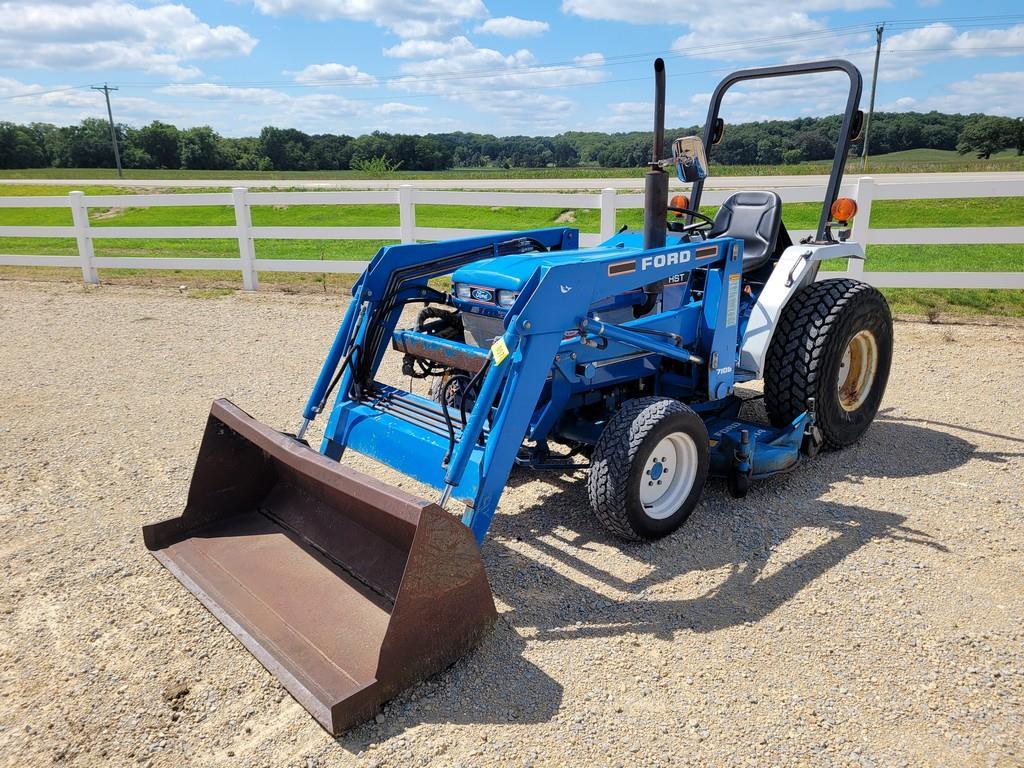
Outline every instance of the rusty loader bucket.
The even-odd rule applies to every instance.
[[[497,615],[476,542],[468,528],[438,507],[341,465],[290,437],[260,423],[224,399],[212,405],[183,515],[143,528],[146,547],[204,604],[328,731],[335,735],[375,714],[381,704],[410,684],[450,665],[478,641]]]

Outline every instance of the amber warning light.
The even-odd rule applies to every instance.
[[[685,195],[675,195],[670,199],[669,206],[670,209],[680,209],[689,210],[690,202],[689,198]],[[675,213],[676,218],[680,218],[684,215],[676,210]]]
[[[854,200],[847,198],[837,198],[831,207],[831,215],[834,220],[844,224],[851,220],[857,213],[857,206]]]

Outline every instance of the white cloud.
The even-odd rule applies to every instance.
[[[450,97],[468,89],[475,91],[547,87],[599,82],[604,79],[604,57],[599,53],[589,53],[576,57],[573,65],[557,66],[538,66],[531,51],[523,48],[507,55],[493,49],[477,47],[464,37],[458,37],[449,42],[443,54],[402,65],[401,69],[405,74],[392,80],[391,84],[398,88],[431,92]],[[412,55],[408,52],[401,54],[392,50],[388,55]]]
[[[423,113],[377,113],[380,115],[377,127],[390,133],[423,134],[465,130],[465,125],[455,118],[430,115]]]
[[[970,30],[960,33],[950,25],[943,23],[936,23],[891,36],[883,41],[882,56],[885,66],[880,69],[880,80],[893,81],[910,79],[924,74],[920,66],[952,57],[971,58],[982,56],[1010,56],[1019,55],[1019,49],[1024,46],[1024,24],[1002,29]]]
[[[90,89],[58,84],[44,86],[37,84],[24,83],[12,78],[0,77],[0,98],[15,96],[21,97],[5,101],[4,118],[20,123],[43,122],[64,125],[77,123],[86,118],[100,118],[106,120],[106,109],[103,95]],[[150,99],[118,93],[114,100],[114,119],[120,123],[141,124],[157,119],[165,120],[176,119],[178,125],[186,127],[195,123],[188,115],[181,114],[173,108]],[[22,95],[39,91],[39,95]]]
[[[879,82],[897,82],[910,80],[924,75],[924,67],[930,64],[956,58],[1001,57],[1019,56],[1024,43],[1024,23],[1002,29],[982,29],[959,32],[947,23],[935,23],[887,36],[883,40],[879,72]],[[835,54],[849,59],[859,67],[869,84],[875,49],[873,34],[870,43],[851,50],[840,50]]]
[[[650,128],[653,123],[654,107],[653,102],[624,101],[626,102],[615,102],[607,104],[607,111],[616,116],[623,116],[635,120],[645,129]],[[667,103],[665,112],[666,123],[670,124],[674,121],[689,119],[696,115],[696,111],[690,107]]]
[[[450,55],[471,53],[477,49],[465,36],[457,36],[446,41],[428,40],[405,40],[389,48],[383,50],[383,55],[395,58],[439,58]]]
[[[197,125],[210,125],[223,134],[231,136],[256,135],[264,125],[294,127],[312,133],[324,132],[358,134],[378,129],[419,133],[456,129],[460,125],[454,118],[432,116],[427,106],[393,101],[376,104],[372,101],[352,99],[320,91],[295,95],[271,88],[236,88],[215,83],[206,82],[164,86],[154,90],[155,98],[135,97],[121,90],[112,99],[116,122],[137,126],[160,120],[185,128]],[[107,120],[103,94],[91,90],[64,85],[40,85],[0,76],[0,97],[23,96],[5,101],[4,119],[21,123],[42,122],[69,125],[90,117]],[[37,91],[38,95],[22,96]]]
[[[11,0],[0,4],[0,66],[73,70],[82,69],[127,69],[162,74],[178,78],[191,78],[200,75],[200,69],[183,62],[229,56],[248,55],[258,41],[236,25],[212,26],[202,21],[186,6],[174,3],[163,3],[144,7],[121,0]]]
[[[654,102],[639,102],[630,101],[626,102],[617,102],[608,104],[608,110],[615,114],[625,114],[648,113],[653,114]]]
[[[365,103],[333,94],[325,93],[308,93],[295,96],[280,90],[269,88],[253,88],[234,87],[208,83],[178,84],[157,88],[156,92],[171,96],[205,100],[218,103],[240,103],[280,109],[271,114],[287,115],[312,110],[322,110],[327,114],[354,114],[365,108]]]
[[[596,20],[685,28],[685,32],[675,39],[672,48],[691,57],[732,62],[762,59],[802,60],[836,54],[836,45],[851,37],[848,30],[839,36],[831,34],[824,13],[830,12],[889,6],[889,0],[719,0],[711,13],[682,13],[677,0],[648,0],[642,3],[631,3],[620,0],[563,0],[562,12]],[[867,41],[870,32],[858,30],[851,36]]]
[[[675,0],[646,0],[642,2],[624,2],[620,0],[563,0],[561,7],[562,12],[589,19],[641,24],[669,25],[696,24],[701,14],[689,13]],[[867,8],[889,6],[888,0],[759,0],[720,0],[708,16],[715,15],[740,17],[746,20],[741,29],[736,30],[737,35],[751,36],[752,31],[758,34],[763,24],[770,21],[772,15],[798,11],[814,12],[857,11]]]
[[[284,70],[284,74],[293,75],[296,82],[303,84],[334,84],[358,86],[374,86],[378,83],[377,78],[370,74],[361,71],[354,65],[344,65],[336,63],[311,64],[299,71]]]
[[[690,32],[677,38],[671,48],[695,58],[726,60],[747,60],[774,57],[794,58],[821,57],[821,37],[828,29],[824,22],[813,19],[804,12],[779,10],[759,17],[756,33],[752,33],[746,21],[746,12],[715,13],[693,19],[689,25]],[[763,42],[747,43],[751,38],[767,38]]]
[[[936,110],[944,112],[964,114],[974,112],[1008,116],[1018,116],[1024,113],[1024,71],[1005,71],[977,74],[968,79],[952,83],[942,88],[942,93],[918,98],[905,96],[880,106],[883,111],[925,111]]]
[[[300,15],[323,21],[338,19],[353,21],[370,22],[387,29],[403,38],[440,37],[468,19],[482,18],[488,15],[482,0],[252,0],[255,7],[264,14],[277,15]]]
[[[673,25],[685,27],[686,31],[673,42],[673,49],[691,57],[731,62],[765,60],[797,61],[820,58],[825,54],[846,58],[858,66],[869,82],[874,57],[875,37],[872,29],[832,28],[828,13],[889,6],[889,0],[719,0],[712,14],[679,14],[676,0],[647,0],[641,3],[625,3],[620,0],[562,0],[562,12],[585,18],[623,23]],[[925,65],[952,58],[971,58],[985,56],[1019,56],[1024,44],[1024,24],[1003,28],[957,30],[947,23],[935,23],[885,36],[879,73],[881,82],[903,81],[923,76]]]
[[[544,21],[524,19],[512,16],[489,19],[475,29],[477,33],[488,34],[510,38],[521,38],[542,35],[550,29],[549,23]]]
[[[172,96],[183,96],[220,102],[239,102],[260,104],[265,106],[286,103],[291,101],[292,97],[280,91],[268,88],[248,88],[228,86],[206,82],[189,84],[176,84],[158,88],[155,92]]]
[[[592,128],[612,132],[643,130],[650,130],[653,124],[654,102],[625,101],[609,103],[604,111],[596,120]],[[669,103],[666,107],[666,128],[675,128],[697,122],[698,110]]]
[[[914,111],[917,100],[912,97],[901,97],[881,107],[881,111],[892,111],[896,112],[903,111]]]
[[[397,102],[389,102],[375,106],[375,112],[382,115],[409,114],[420,114],[429,111],[427,107],[420,105],[413,105]]]
[[[275,125],[312,130],[323,130],[326,126],[331,127],[334,120],[355,118],[368,110],[367,103],[328,93],[305,93],[297,96],[270,88],[239,88],[210,83],[172,85],[157,89],[159,93],[170,96],[211,101],[211,111],[225,106],[228,114],[241,109],[246,105],[259,108],[253,116],[264,125]],[[333,126],[336,132],[340,133],[347,129],[343,126]]]
[[[538,66],[531,51],[524,48],[508,54],[489,48],[477,47],[465,37],[456,37],[445,43],[407,41],[384,52],[390,56],[420,59],[401,64],[403,75],[388,81],[391,87],[412,92],[433,94],[449,100],[463,102],[480,112],[502,118],[498,132],[527,131],[533,133],[550,132],[564,128],[566,114],[575,107],[574,102],[563,93],[549,93],[545,90],[600,82],[605,79],[604,58],[600,53],[590,53],[577,57],[571,66]]]
[[[169,96],[205,100],[217,105],[231,105],[230,112],[239,109],[239,105],[248,105],[261,108],[255,119],[261,121],[261,125],[272,124],[314,131],[353,132],[353,121],[361,127],[376,128],[390,128],[390,123],[373,122],[374,118],[405,118],[423,115],[429,111],[429,107],[394,101],[375,105],[370,102],[348,98],[334,94],[318,92],[295,95],[271,88],[240,88],[211,83],[177,84],[158,88],[158,92]],[[339,126],[333,121],[344,120],[345,124]]]
[[[727,91],[720,112],[727,125],[753,121],[788,119],[803,116],[822,116],[842,113],[845,107],[849,84],[846,75],[840,72],[830,72],[814,75],[801,75],[752,81],[739,84]],[[710,92],[694,93],[690,98],[690,104],[700,117],[694,122],[703,123],[711,96]]]

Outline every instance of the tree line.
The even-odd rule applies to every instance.
[[[504,136],[463,132],[417,135],[376,132],[356,137],[343,134],[308,134],[292,128],[264,127],[258,137],[226,138],[207,126],[182,129],[157,120],[144,127],[115,126],[124,167],[150,169],[293,171],[315,170],[422,171],[477,167],[573,167],[584,164],[605,167],[639,167],[650,161],[652,133],[648,132],[568,132],[549,137]],[[874,115],[871,127],[871,153],[880,154],[918,148],[947,149],[984,158],[1010,147],[1024,155],[1024,119],[991,116],[882,112]],[[109,123],[90,117],[73,126],[0,122],[0,168],[105,168],[114,167]],[[831,159],[842,117],[836,116],[755,122],[727,126],[724,139],[713,151],[714,162],[725,164],[786,164]],[[697,125],[666,130],[667,137],[701,133]],[[663,158],[671,153],[667,142]]]

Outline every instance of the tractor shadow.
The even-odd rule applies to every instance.
[[[983,451],[965,439],[883,411],[858,444],[839,452],[824,453],[787,474],[754,484],[745,500],[731,500],[722,481],[709,481],[702,504],[683,528],[656,544],[633,544],[616,539],[599,525],[588,507],[585,472],[541,474],[517,468],[509,481],[510,497],[519,491],[541,499],[516,513],[507,509],[496,516],[482,553],[501,614],[495,628],[477,648],[442,674],[396,699],[394,713],[379,730],[367,725],[338,739],[338,745],[357,754],[366,746],[393,738],[423,722],[517,724],[549,722],[562,707],[562,684],[525,657],[527,643],[644,634],[668,640],[683,632],[707,633],[763,620],[828,571],[869,543],[889,540],[947,552],[945,544],[907,525],[903,514],[838,503],[823,498],[835,484],[882,478],[892,482],[893,498],[899,498],[901,480],[939,475],[977,459],[998,463],[1023,454]],[[686,598],[663,598],[679,591],[671,580],[703,571],[712,585],[698,594],[690,587]],[[790,559],[782,563],[778,551],[785,543]],[[751,403],[749,417],[758,418],[759,403]]]
[[[352,756],[360,756],[370,745],[379,745],[401,737],[410,729],[425,723],[519,725],[535,724],[550,721],[561,707],[563,689],[560,683],[525,658],[526,641],[504,617],[499,617],[492,630],[488,632],[478,646],[457,661],[452,667],[401,693],[386,705],[386,720],[378,725],[371,720],[335,738],[336,745]]]
[[[542,501],[517,514],[496,516],[483,551],[495,596],[511,609],[503,615],[514,627],[540,640],[617,636],[627,632],[669,638],[679,631],[710,632],[764,619],[825,573],[871,541],[893,540],[946,552],[944,543],[906,525],[905,514],[837,503],[823,498],[836,483],[882,478],[892,482],[893,499],[901,498],[900,480],[938,475],[976,459],[998,463],[1023,454],[982,451],[967,439],[928,427],[915,420],[893,417],[883,411],[858,444],[842,451],[822,454],[788,474],[757,483],[743,501],[729,498],[723,481],[709,481],[702,504],[683,528],[655,545],[621,542],[601,527],[589,510],[584,472],[543,480],[517,472],[517,483],[536,481],[551,489]],[[679,593],[667,582],[694,572],[715,573],[707,590],[683,599],[662,599],[657,595]],[[788,560],[773,553],[785,543]]]
[[[948,553],[945,543],[909,526],[896,501],[887,505],[890,511],[833,502],[826,497],[835,485],[882,479],[890,484],[893,499],[899,499],[903,480],[943,475],[975,459],[1000,464],[1022,453],[980,450],[970,437],[1003,439],[1015,447],[1024,443],[1021,438],[900,416],[883,409],[859,443],[841,451],[821,454],[787,474],[754,484],[745,500],[730,499],[723,481],[710,481],[701,504],[683,528],[654,545],[622,542],[599,525],[589,508],[585,471],[540,473],[515,467],[507,482],[506,496],[481,551],[501,616],[479,645],[446,670],[404,692],[388,704],[384,723],[368,722],[335,739],[338,748],[357,758],[370,746],[388,743],[423,723],[517,725],[550,722],[560,711],[564,694],[561,682],[528,658],[528,646],[551,641],[645,635],[670,640],[685,632],[708,633],[763,621],[844,560],[871,543],[891,541]],[[763,405],[757,400],[746,403],[742,417],[764,421]],[[672,581],[696,574],[708,575],[683,590]]]

